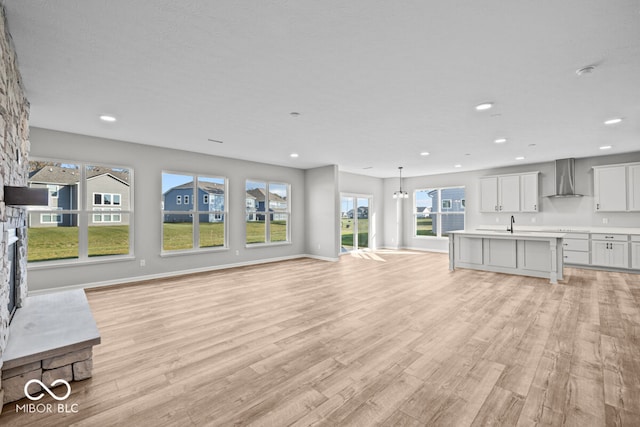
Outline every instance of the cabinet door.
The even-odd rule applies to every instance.
[[[520,177],[517,175],[510,175],[506,176],[498,176],[498,201],[499,211],[504,212],[516,212],[520,211]]]
[[[631,268],[634,269],[640,269],[640,242],[632,242],[631,245]]]
[[[629,268],[628,263],[628,244],[621,242],[609,242],[609,251],[610,257],[608,266],[612,267],[623,268]]]
[[[627,206],[626,171],[626,167],[624,166],[614,166],[598,168],[594,169],[594,175],[595,211],[627,211]]]
[[[538,212],[538,173],[533,174],[523,174],[520,178],[520,201],[521,199],[520,207],[522,212]]]
[[[609,264],[609,253],[608,246],[609,242],[599,241],[593,241],[592,244],[591,258],[592,260],[591,265],[606,266]]]
[[[486,177],[484,178],[480,178],[480,195],[481,199],[480,204],[480,212],[495,212],[498,210],[497,189],[497,177]]]
[[[630,165],[628,168],[628,205],[629,210],[634,211],[640,211],[640,164],[635,165]]]

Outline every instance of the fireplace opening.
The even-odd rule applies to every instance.
[[[9,318],[10,322],[17,308],[16,303],[18,290],[17,288],[18,284],[16,280],[16,270],[18,266],[17,257],[17,242],[18,240],[15,229],[9,229],[8,249],[9,273],[9,300],[8,304]]]

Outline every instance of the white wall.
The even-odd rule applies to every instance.
[[[362,195],[371,197],[371,205],[369,209],[370,237],[370,248],[374,250],[383,246],[384,232],[384,179],[343,172],[339,173],[339,190],[341,194]]]
[[[334,165],[305,170],[305,200],[306,248],[308,254],[327,260],[337,260],[339,252],[339,215],[340,211],[339,202],[339,184],[338,167]]]
[[[47,268],[35,265],[29,268],[29,290],[34,291],[85,284],[112,283],[145,277],[161,276],[175,272],[197,271],[221,266],[257,262],[262,260],[287,258],[305,254],[305,170],[277,166],[111,140],[36,128],[31,128],[31,158],[47,158],[74,161],[92,162],[96,164],[127,166],[134,170],[134,217],[135,259],[108,263],[76,264],[71,263],[63,267]],[[193,253],[160,257],[161,239],[161,174],[163,170],[220,176],[226,176],[229,181],[229,250],[221,252]],[[245,207],[245,181],[249,178],[291,183],[291,244],[274,246],[245,248]],[[146,267],[140,267],[140,259],[145,259]]]

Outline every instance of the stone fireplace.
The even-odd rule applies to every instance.
[[[2,369],[2,356],[8,341],[10,316],[9,307],[11,301],[14,306],[20,308],[27,296],[27,287],[26,274],[27,268],[25,223],[26,225],[26,209],[9,206],[5,203],[4,186],[26,187],[28,178],[28,158],[30,149],[28,120],[29,114],[29,105],[23,89],[15,52],[7,26],[4,7],[0,6],[0,143],[2,147],[2,155],[0,159],[0,254],[1,258],[0,267],[0,369]],[[0,379],[0,408],[4,393]],[[9,285],[13,278],[15,287]]]

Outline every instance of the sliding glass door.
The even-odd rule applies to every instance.
[[[369,238],[370,232],[369,219],[370,197],[364,196],[359,196],[341,195],[341,213],[340,217],[341,233],[341,245],[340,252],[343,253],[370,247]]]

